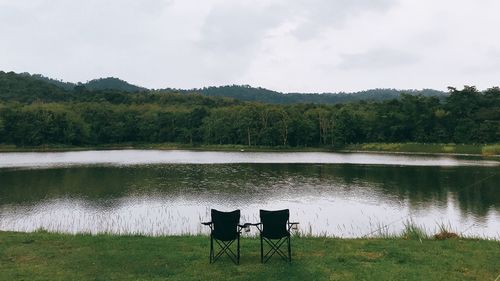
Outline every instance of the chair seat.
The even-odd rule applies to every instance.
[[[231,233],[225,232],[221,232],[223,233],[217,232],[214,228],[214,230],[212,233],[213,238],[223,241],[229,241],[234,240],[238,238],[239,233],[235,231],[236,232]]]
[[[267,232],[266,234],[265,228],[263,232],[262,231],[262,235],[264,238],[273,239],[279,239],[290,236],[290,234],[289,232],[285,230],[286,231],[279,231]]]

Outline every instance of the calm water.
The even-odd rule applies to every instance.
[[[42,228],[51,231],[76,233],[80,232],[161,235],[207,233],[199,222],[209,220],[210,207],[225,210],[242,209],[242,222],[258,222],[258,209],[290,208],[291,220],[300,222],[300,231],[306,234],[348,237],[372,236],[381,233],[398,233],[406,221],[411,220],[431,233],[436,232],[439,224],[443,223],[461,234],[500,239],[500,162],[449,157],[370,154],[308,153],[261,153],[122,150],[55,153],[0,153],[0,230],[31,231]]]

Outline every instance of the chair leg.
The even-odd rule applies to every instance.
[[[261,252],[261,263],[264,263],[263,248],[263,238],[261,234],[260,236]]]
[[[289,262],[291,262],[291,238],[292,237],[288,236],[288,250]]]
[[[213,237],[211,234],[210,239],[210,255],[209,260],[210,258],[210,265],[213,261],[214,252],[213,241]]]
[[[237,249],[237,264],[241,263],[240,262],[240,237],[238,234]]]

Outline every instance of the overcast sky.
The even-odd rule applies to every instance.
[[[447,86],[476,85],[480,90],[500,84],[500,0],[267,0],[263,1],[203,0],[0,0],[0,70],[36,73],[73,82],[112,76],[149,88],[188,88],[232,84],[247,84],[287,92],[320,92],[355,91],[373,88],[430,88],[445,90]]]

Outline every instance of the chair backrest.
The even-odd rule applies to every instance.
[[[237,228],[240,218],[240,210],[236,210],[231,212],[224,212],[213,209],[211,209],[211,214],[213,225],[213,229],[212,234],[214,238],[219,240],[226,241],[235,240],[238,236],[238,232]]]
[[[290,235],[288,230],[287,223],[289,219],[289,209],[285,209],[283,210],[272,211],[264,210],[260,210],[260,217],[262,225],[263,230],[262,231],[262,235],[267,238],[272,239],[279,239]]]

